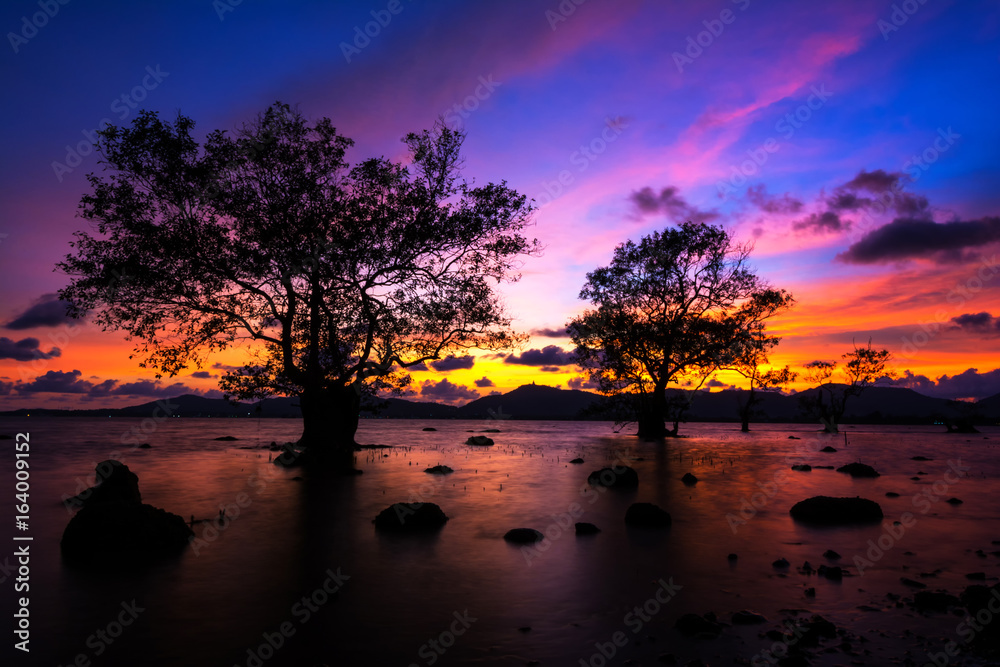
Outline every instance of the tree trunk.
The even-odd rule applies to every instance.
[[[356,443],[355,438],[359,420],[360,406],[360,396],[350,387],[331,390],[320,388],[306,388],[300,396],[300,402],[303,419],[303,431],[299,444],[305,448],[303,455],[304,461],[347,472],[353,469]]]
[[[638,429],[637,436],[641,439],[648,441],[663,439],[669,435],[665,425],[666,404],[665,395],[661,392],[643,396],[638,407]]]

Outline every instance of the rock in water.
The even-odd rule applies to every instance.
[[[686,485],[692,485],[696,484],[699,480],[696,476],[689,472],[681,478],[681,481]]]
[[[445,474],[454,473],[453,469],[448,466],[444,465],[438,465],[431,467],[424,470],[425,473],[436,474]]]
[[[625,516],[625,523],[632,526],[653,527],[662,527],[671,525],[672,521],[670,514],[661,508],[654,504],[648,503],[633,503],[628,509]]]
[[[874,501],[858,497],[852,498],[842,498],[822,496],[816,496],[796,503],[790,510],[791,516],[796,520],[808,523],[827,525],[849,525],[853,524],[877,522],[883,520],[883,513],[881,507]]]
[[[579,457],[572,459],[568,463],[575,464],[580,464],[584,463],[584,459]]]
[[[732,619],[733,625],[747,625],[765,623],[767,620],[765,616],[748,610],[733,612]]]
[[[613,468],[604,468],[600,470],[592,472],[588,477],[588,482],[594,485],[617,488],[637,488],[639,483],[636,471],[630,467],[626,466],[620,466]]]
[[[576,535],[592,535],[601,532],[597,526],[591,523],[583,522],[577,522],[575,525],[575,531]]]
[[[422,431],[427,432],[433,432],[437,431],[437,429],[433,427],[426,427],[422,429]]]
[[[381,530],[399,532],[432,532],[440,529],[449,519],[437,504],[431,503],[396,503],[383,510],[374,520],[375,528]]]
[[[62,537],[61,550],[67,560],[93,565],[118,562],[123,557],[140,565],[151,557],[171,555],[182,550],[194,534],[180,516],[141,502],[137,476],[119,461],[107,460],[97,465],[96,474],[99,484],[76,497],[83,507],[69,522]]]
[[[719,624],[696,614],[689,613],[681,616],[675,623],[675,628],[683,635],[687,637],[692,637],[700,634],[709,635],[717,635],[721,633],[722,629]]]
[[[811,466],[807,464],[796,464],[791,466],[791,470],[795,471],[799,471],[808,472],[812,470]]]
[[[490,438],[485,436],[470,436],[466,442],[467,445],[478,446],[492,446],[496,443]]]
[[[819,450],[820,452],[829,453],[835,453],[839,450],[831,446],[826,446]]]
[[[508,531],[504,536],[504,540],[514,543],[521,544],[529,544],[541,541],[545,538],[542,533],[536,530],[529,528],[516,528]]]
[[[214,438],[215,441],[236,441],[239,439],[233,436],[222,436],[220,437]]]
[[[878,472],[872,467],[862,463],[854,462],[836,469],[837,471],[849,474],[853,477],[874,478],[880,476]]]

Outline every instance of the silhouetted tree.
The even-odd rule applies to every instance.
[[[127,128],[109,127],[101,132],[99,146],[109,175],[88,177],[92,191],[81,198],[80,216],[96,225],[96,231],[76,233],[75,251],[59,265],[73,280],[60,294],[78,317],[94,309],[103,328],[123,330],[137,342],[135,351],[160,374],[173,375],[219,350],[244,344],[254,357],[241,369],[225,376],[220,385],[232,397],[251,398],[274,394],[299,396],[304,423],[300,444],[307,446],[307,458],[351,466],[361,399],[382,390],[398,390],[410,381],[404,369],[459,348],[507,349],[524,338],[510,331],[510,320],[491,284],[517,279],[518,258],[539,248],[521,234],[531,217],[526,198],[501,183],[473,187],[458,179],[463,135],[444,126],[405,136],[409,167],[379,157],[350,166],[344,156],[353,141],[338,134],[328,117],[312,123],[286,104],[277,103],[233,133],[213,131],[200,146],[192,135],[194,121],[180,114],[172,125],[145,111]]]
[[[777,390],[794,381],[798,374],[786,366],[780,369],[772,368],[765,369],[768,365],[768,354],[780,341],[779,337],[769,335],[762,321],[753,326],[743,341],[743,347],[733,350],[733,363],[726,368],[739,373],[749,382],[748,392],[740,392],[738,413],[741,419],[741,431],[750,432],[749,424],[752,417],[760,412],[755,407],[762,401],[761,392]]]
[[[855,344],[853,351],[843,354],[842,358],[847,361],[842,370],[847,382],[839,384],[831,381],[837,369],[837,362],[817,360],[806,365],[805,380],[818,385],[815,392],[800,394],[800,400],[805,409],[820,419],[827,433],[837,433],[839,423],[846,409],[847,402],[851,397],[859,396],[879,379],[895,377],[895,371],[886,368],[892,354],[886,349],[873,349],[869,338],[867,346],[858,348]]]
[[[747,264],[751,246],[736,243],[722,227],[687,222],[674,229],[669,229],[617,246],[611,264],[589,273],[579,297],[597,306],[572,320],[567,327],[576,348],[576,358],[603,393],[622,397],[634,406],[639,436],[648,439],[676,435],[684,406],[667,400],[667,385],[690,381],[699,386],[712,372],[732,362],[734,350],[741,349],[758,324],[792,305],[790,294],[767,286]],[[668,431],[663,419],[672,418],[674,426]]]

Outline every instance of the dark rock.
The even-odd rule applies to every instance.
[[[671,653],[662,653],[657,657],[657,661],[662,664],[671,665],[677,665],[677,659],[675,655]]]
[[[805,464],[796,464],[791,466],[791,470],[796,471],[801,471],[808,472],[812,470],[812,466]]]
[[[823,557],[829,559],[833,560],[837,560],[841,558],[841,555],[837,552],[831,549],[827,549],[823,554]]]
[[[686,473],[681,479],[682,482],[687,485],[691,485],[695,484],[699,481],[697,477],[690,473]]]
[[[728,553],[727,559],[730,561],[734,561],[738,560],[738,555],[734,553],[730,553],[729,555]]]
[[[959,598],[953,595],[943,592],[929,591],[920,591],[914,594],[914,607],[919,610],[924,611],[930,611],[947,612],[951,606],[958,606],[962,603]]]
[[[886,492],[885,496],[889,498],[896,498],[900,497],[900,493],[893,492],[889,491],[891,492]]]
[[[516,629],[520,632],[525,633],[531,632],[532,628],[529,626],[523,626]]]
[[[994,619],[992,623],[996,623],[996,602],[1000,597],[1000,585],[990,586],[975,584],[967,587],[961,595],[961,603],[967,611],[969,616],[984,618],[988,617]],[[995,656],[1000,655],[1000,633],[993,631],[991,623],[989,631],[979,632],[971,641],[973,650],[982,655]]]
[[[614,468],[604,468],[600,470],[592,472],[588,477],[588,482],[593,485],[617,488],[637,488],[639,483],[636,471],[630,467],[626,466],[619,466]]]
[[[816,594],[815,588],[811,587],[806,589],[805,589],[804,593],[806,597],[811,598],[815,598]]]
[[[375,528],[381,530],[399,532],[427,532],[439,530],[450,519],[444,513],[439,506],[433,503],[395,503],[382,511],[374,520]]]
[[[467,445],[478,446],[492,446],[495,444],[493,439],[485,436],[470,436],[466,442]]]
[[[915,456],[910,459],[913,461],[932,461],[933,459],[927,457],[921,456]]]
[[[149,443],[143,443],[139,445],[138,444],[137,448],[144,449],[149,449],[153,446]]]
[[[0,434],[0,440],[14,440],[13,436],[12,436],[5,434]]]
[[[921,582],[905,577],[901,577],[900,582],[907,586],[914,588],[923,589],[927,588],[927,585]]]
[[[858,462],[853,462],[836,469],[839,472],[850,474],[852,477],[871,478],[880,477],[879,473],[872,467]]]
[[[802,439],[793,435],[789,435],[787,439],[797,440]]]
[[[519,544],[528,544],[538,542],[544,539],[544,535],[540,532],[530,528],[516,528],[508,531],[502,538],[506,541]]]
[[[438,465],[431,467],[424,470],[425,473],[436,474],[445,474],[454,473],[453,469],[448,466],[444,465]]]
[[[833,470],[834,466],[828,465],[814,465],[813,468],[817,470],[822,469],[829,469]]]
[[[490,428],[492,429],[485,429],[481,432],[486,433],[501,433],[500,429]]]
[[[784,558],[780,558],[772,563],[772,567],[778,569],[782,569],[790,567],[790,562]]]
[[[182,517],[147,504],[115,500],[104,502],[89,502],[71,519],[64,532],[61,542],[61,551],[67,560],[96,565],[124,559],[131,563],[142,564],[143,560],[155,556],[169,556],[180,552],[194,535]]]
[[[584,459],[579,457],[578,457],[569,461],[569,463],[574,464],[580,464],[584,463]]]
[[[683,636],[692,637],[700,634],[713,635],[719,635],[722,630],[721,625],[696,614],[689,613],[681,616],[675,623],[675,627]]]
[[[971,580],[984,581],[986,580],[986,574],[983,572],[972,572],[974,573],[969,573],[965,575],[967,579]]]
[[[106,460],[99,463],[95,469],[96,485],[67,500],[66,504],[77,507],[82,507],[94,503],[110,502],[141,503],[141,496],[138,486],[138,477],[129,470],[128,466],[116,460]]]
[[[785,656],[779,659],[777,662],[778,667],[809,667],[810,663],[806,656],[795,654]]]
[[[575,531],[576,535],[592,535],[601,532],[600,528],[591,523],[583,522],[577,522],[575,525]]]
[[[633,503],[628,509],[625,516],[625,523],[632,526],[655,527],[662,527],[671,525],[671,518],[670,514],[661,508],[651,503]]]
[[[732,619],[732,623],[735,625],[747,625],[765,623],[767,620],[765,616],[748,610],[733,612]]]
[[[820,565],[817,570],[817,574],[829,580],[836,581],[840,581],[844,578],[845,571],[842,567],[834,566]]]
[[[829,453],[835,453],[839,450],[831,446],[826,446],[819,450],[820,452]]]
[[[954,497],[949,499],[946,502],[953,505],[958,505],[963,504],[963,501],[960,499]]]
[[[422,431],[427,432],[436,432],[437,430],[436,428],[432,427],[426,427],[422,429]]]
[[[214,438],[215,441],[236,441],[239,439],[233,436],[222,436],[220,437]]]
[[[796,503],[790,510],[790,514],[794,519],[802,522],[823,525],[845,525],[876,522],[881,521],[884,516],[880,506],[874,501],[858,497],[852,498],[842,498],[822,496],[816,496]]]

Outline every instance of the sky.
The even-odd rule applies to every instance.
[[[236,127],[278,100],[295,105],[309,118],[330,117],[339,131],[357,142],[347,158],[406,157],[401,137],[443,121],[466,132],[464,178],[480,183],[502,181],[536,201],[532,235],[546,247],[541,256],[525,260],[520,282],[500,287],[517,329],[532,334],[528,345],[509,354],[461,353],[413,376],[411,398],[456,404],[527,383],[586,389],[589,384],[570,358],[564,324],[588,306],[577,298],[588,272],[608,263],[617,244],[690,219],[725,226],[738,240],[754,242],[752,264],[766,281],[793,293],[797,305],[769,326],[782,340],[771,363],[799,368],[814,359],[836,360],[857,341],[889,349],[902,386],[946,398],[980,398],[1000,392],[1000,127],[1000,4],[984,0],[846,1],[820,4],[778,0],[420,2],[411,0],[347,2],[234,0],[152,3],[11,0],[0,8],[3,158],[0,162],[0,408],[121,406],[190,392],[217,397],[218,376],[246,356],[241,348],[218,353],[205,367],[162,378],[139,366],[122,334],[65,318],[55,293],[69,281],[53,267],[69,252],[73,232],[88,227],[75,213],[90,173],[102,171],[91,137],[104,124],[129,125],[141,109],[194,118],[199,134]],[[742,385],[739,378],[721,373],[712,384],[715,389]]]

